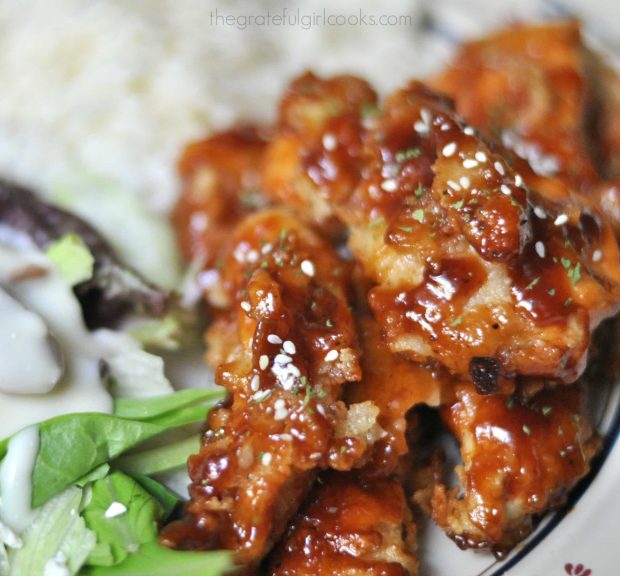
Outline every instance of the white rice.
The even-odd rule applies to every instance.
[[[283,0],[258,3],[181,0],[143,0],[94,2],[86,0],[26,1],[0,0],[0,173],[50,191],[83,174],[108,181],[136,195],[154,210],[168,211],[178,191],[174,164],[184,144],[240,117],[264,119],[273,115],[276,99],[288,80],[308,67],[327,74],[342,71],[365,75],[383,91],[403,83],[407,78],[422,76],[448,59],[455,37],[477,34],[519,16],[550,15],[550,5],[530,0],[515,2],[439,0],[399,0],[391,2],[339,2],[329,6],[328,13],[354,17],[362,11],[365,15],[407,16],[409,24],[374,26],[332,26],[319,24],[303,30],[301,25],[249,25],[242,30],[243,20],[232,26],[212,21],[216,8],[219,15],[251,16],[281,13],[284,6],[292,17],[297,9]],[[587,15],[596,21],[612,43],[619,36],[610,29],[609,9],[619,14],[617,2],[589,2]],[[300,11],[305,15],[322,14],[327,2],[308,1]],[[431,15],[435,32],[422,30]]]

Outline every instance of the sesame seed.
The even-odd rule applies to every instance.
[[[476,168],[474,167],[478,166],[478,161],[477,161],[473,159],[465,159],[462,164],[464,168],[469,169]]]
[[[283,349],[287,354],[294,355],[296,352],[296,347],[295,345],[292,341],[288,340],[283,343]]]
[[[535,250],[537,254],[540,258],[544,258],[546,253],[545,247],[543,243],[541,241],[537,241],[535,244]]]
[[[429,127],[422,121],[419,120],[415,122],[413,126],[414,130],[420,134],[425,134],[429,132]]]
[[[251,380],[250,384],[250,388],[253,392],[257,392],[260,388],[260,378],[258,375],[254,375]]]
[[[323,416],[327,415],[326,414],[324,406],[321,404],[317,404],[316,407],[317,411]]]
[[[259,254],[256,250],[252,249],[253,250],[249,250],[246,256],[246,261],[250,263],[254,263],[257,262],[259,258]]]
[[[260,390],[256,392],[256,393],[252,395],[252,399],[256,402],[261,402],[271,395],[272,391],[268,389],[266,390]]]
[[[281,365],[285,365],[291,363],[293,359],[289,356],[285,354],[279,354],[275,356],[274,361],[276,363]]]
[[[240,306],[244,311],[249,313],[251,309],[251,305],[246,301],[242,301],[240,304]]]
[[[325,361],[328,362],[334,361],[338,358],[339,354],[338,350],[333,349],[328,352],[325,357]]]
[[[503,165],[499,161],[495,161],[494,164],[494,166],[497,172],[501,175],[505,175],[505,170]]]
[[[568,221],[568,216],[565,214],[559,214],[553,223],[557,226],[561,226],[567,223]]]
[[[464,134],[471,136],[473,136],[475,133],[474,129],[470,126],[466,126],[463,130]]]
[[[482,151],[477,151],[475,154],[475,159],[482,163],[488,162],[487,161],[487,155]]]
[[[518,174],[516,174],[515,177],[515,184],[517,187],[521,187],[523,185],[523,181],[521,176]]]
[[[262,254],[266,254],[270,253],[272,249],[272,244],[270,243],[268,243],[264,245],[261,250]]]
[[[507,195],[511,195],[511,190],[506,184],[502,184],[500,187],[500,191],[504,194]]]
[[[446,157],[450,157],[456,152],[457,148],[457,146],[455,142],[450,142],[443,147],[442,152],[443,156]]]
[[[324,134],[322,140],[323,146],[326,150],[330,151],[334,150],[337,146],[338,142],[334,135],[329,133],[325,133],[327,134]]]
[[[266,453],[262,455],[261,461],[264,466],[268,466],[271,463],[272,459],[272,454],[270,453]]]
[[[447,185],[456,191],[460,191],[461,189],[460,185],[452,180],[448,180],[447,183]]]
[[[468,177],[464,176],[460,178],[459,182],[463,189],[468,189],[470,186],[470,180]]]
[[[313,262],[309,260],[303,260],[300,265],[302,272],[306,275],[312,278],[315,274],[315,268]]]
[[[281,440],[285,441],[289,441],[289,442],[293,440],[293,436],[292,435],[287,433],[284,433],[279,435]]]
[[[446,122],[440,126],[441,131],[446,131],[450,129],[450,124]]]
[[[538,206],[537,205],[534,209],[534,212],[536,216],[540,219],[546,219],[547,215],[545,211],[542,207]]]
[[[259,367],[261,370],[265,370],[268,366],[269,364],[269,360],[268,356],[264,354],[260,356],[259,361]]]
[[[274,334],[269,334],[267,337],[267,341],[272,344],[282,344],[282,341],[280,337]]]
[[[285,419],[288,416],[289,412],[285,405],[285,401],[282,399],[278,399],[274,404],[274,418],[276,421]]]
[[[424,108],[422,108],[420,112],[423,121],[428,125],[431,123],[432,118],[431,113],[428,109]]]
[[[393,192],[397,190],[398,188],[398,182],[394,179],[387,179],[382,182],[380,186],[382,190],[386,191],[387,192]]]
[[[593,254],[592,259],[594,262],[599,262],[602,258],[602,252],[600,249],[596,249]]]

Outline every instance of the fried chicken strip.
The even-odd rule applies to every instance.
[[[201,286],[209,303],[217,307],[226,307],[228,296],[222,290],[221,273],[222,257],[229,248],[233,229],[242,218],[268,205],[268,201],[260,190],[260,171],[268,137],[268,131],[251,125],[241,125],[186,146],[179,163],[179,171],[183,184],[183,189],[172,215],[172,220],[183,256],[189,261],[196,261],[201,269]]]
[[[280,173],[280,180],[264,177],[266,192],[301,211],[311,191],[349,227],[349,247],[375,285],[368,299],[392,349],[422,363],[434,359],[460,378],[466,377],[493,393],[517,375],[542,376],[572,383],[584,369],[591,332],[603,319],[615,313],[620,303],[620,271],[617,246],[613,233],[592,207],[585,206],[562,181],[537,175],[521,160],[518,173],[510,165],[517,160],[500,146],[490,146],[454,113],[449,102],[415,82],[388,97],[382,111],[339,114],[333,103],[349,78],[326,80],[303,77],[304,93],[295,107],[296,87],[285,95],[280,130],[266,152],[264,174]],[[314,119],[310,131],[302,121],[290,125],[286,111],[291,108]],[[303,108],[309,94],[313,94],[312,107]],[[329,91],[337,83],[340,91]]]
[[[460,443],[463,464],[456,469],[462,487],[449,489],[441,484],[435,486],[431,504],[433,518],[460,547],[487,548],[500,552],[510,549],[533,530],[534,516],[564,504],[567,493],[578,480],[588,472],[590,462],[601,443],[593,431],[585,409],[582,392],[577,385],[543,390],[530,398],[521,400],[513,396],[481,396],[468,386],[457,387],[457,402],[442,409],[442,418]]]
[[[530,163],[533,169],[541,174],[560,178],[577,191],[586,192],[599,178],[594,137],[597,96],[591,77],[594,72],[589,53],[583,44],[578,21],[529,26],[517,26],[463,45],[451,65],[429,84],[454,98],[456,111],[484,133],[500,141]]]
[[[384,437],[375,442],[370,462],[366,466],[368,474],[375,474],[385,477],[395,473],[407,474],[409,448],[407,440],[408,425],[407,414],[412,407],[421,404],[438,407],[452,397],[452,377],[439,366],[418,364],[390,351],[381,336],[381,330],[378,324],[370,314],[364,312],[358,319],[358,333],[362,351],[361,364],[363,378],[359,381],[346,386],[345,400],[350,403],[371,402],[378,410],[377,422],[385,432]]]
[[[330,473],[320,478],[308,501],[294,519],[270,560],[268,572],[271,576],[399,576],[416,575],[418,566],[415,556],[415,530],[402,488],[394,479],[366,478],[362,475]]]
[[[230,401],[210,413],[200,452],[189,460],[191,498],[185,509],[186,519],[163,530],[162,543],[179,548],[205,549],[222,547],[236,551],[240,563],[257,563],[277,540],[308,491],[318,469],[347,456],[331,450],[338,426],[348,417],[343,404],[338,402],[342,383],[360,378],[354,322],[349,309],[346,265],[330,246],[293,216],[281,210],[270,210],[245,218],[235,229],[222,273],[222,282],[233,306],[218,315],[209,330],[208,341],[214,344],[209,353],[211,361],[219,365],[215,380],[230,392]]]
[[[453,97],[457,111],[486,134],[495,137],[531,163],[535,171],[559,178],[570,185],[585,198],[595,202],[620,234],[620,81],[620,75],[598,55],[585,47],[577,21],[554,24],[516,27],[464,45],[449,68],[431,81],[431,85]]]

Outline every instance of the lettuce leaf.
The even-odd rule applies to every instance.
[[[130,313],[146,311],[156,316],[162,316],[168,307],[170,296],[168,292],[154,285],[124,263],[110,243],[91,225],[79,217],[42,200],[31,190],[0,179],[0,224],[26,234],[40,247],[44,249],[67,234],[78,235],[95,259],[92,277],[76,285],[74,290],[81,304],[86,323],[90,328],[102,326],[113,326]],[[158,259],[158,266],[163,269],[161,256],[150,242],[144,242],[140,247],[143,256]],[[88,208],[92,217],[92,207],[97,206],[97,218],[103,205],[98,198],[92,198]],[[135,228],[135,223],[122,228],[122,236]],[[118,229],[118,220],[114,224]]]
[[[47,421],[39,425],[40,445],[33,473],[33,487],[32,506],[37,507],[102,464],[106,463],[132,447],[163,432],[167,428],[154,424],[122,419],[104,414],[86,413],[78,413],[58,417]]]
[[[102,234],[129,265],[151,281],[167,288],[176,288],[181,276],[181,260],[171,224],[165,215],[149,210],[142,201],[115,182],[87,172],[78,174],[57,184],[52,192],[52,198],[62,207],[70,211],[88,222]]]
[[[97,547],[87,560],[88,565],[115,565],[124,560],[129,554],[137,552],[141,545],[157,539],[158,522],[163,512],[157,501],[132,478],[120,472],[114,472],[108,476],[95,482],[92,486],[91,500],[82,513],[87,527],[95,533],[97,538]]]
[[[137,420],[148,420],[173,411],[192,405],[209,401],[220,400],[223,396],[223,390],[203,389],[186,389],[169,394],[148,398],[116,398],[114,404],[114,412],[116,416]]]
[[[61,274],[70,286],[74,286],[92,278],[94,269],[94,264],[95,260],[89,249],[78,235],[71,233],[55,241],[46,248],[46,254],[51,261],[55,264]]]
[[[154,542],[143,545],[138,553],[128,556],[126,560],[117,566],[86,568],[83,572],[83,576],[221,576],[230,572],[235,569],[230,552],[223,551],[203,552],[189,552],[170,550]]]
[[[145,441],[175,428],[202,421],[215,403],[223,397],[223,391],[202,390],[182,392],[163,399],[142,400],[147,407],[141,412],[142,416],[151,416],[150,420],[129,419],[111,415],[95,413],[76,413],[56,417],[39,424],[40,445],[33,473],[33,488],[32,505],[36,508],[69,486],[82,480],[100,466],[109,462]],[[123,404],[125,413],[139,413],[137,401],[128,401]],[[0,441],[0,460],[5,456],[10,438]],[[178,447],[168,454],[178,456]],[[186,404],[201,401],[199,405]]]
[[[193,435],[187,438],[173,444],[158,447],[133,454],[129,454],[120,458],[115,462],[115,466],[129,473],[145,475],[151,475],[167,471],[184,466],[191,455],[197,453],[200,447],[200,442],[197,435]]]
[[[83,491],[76,487],[71,487],[49,501],[40,509],[34,521],[23,535],[23,546],[19,549],[9,552],[10,568],[9,576],[43,576],[47,562],[60,563],[67,568],[70,574],[76,574],[97,543],[95,534],[87,528],[84,520],[79,514],[83,499]]]
[[[159,356],[152,354],[140,349],[131,349],[123,352],[107,360],[106,364],[109,372],[110,391],[115,398],[147,398],[153,396],[164,396],[172,394],[174,390],[164,372],[164,360]]]
[[[174,493],[165,486],[156,480],[148,476],[139,474],[130,474],[151,496],[157,500],[162,509],[162,520],[167,520],[174,510],[180,503],[181,499]]]

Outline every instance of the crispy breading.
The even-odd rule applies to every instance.
[[[591,71],[588,53],[582,41],[578,21],[567,21],[533,26],[516,26],[461,46],[453,62],[437,78],[430,80],[430,85],[454,98],[456,110],[485,134],[495,138],[527,160],[536,171],[563,179],[576,190],[585,192],[599,178],[596,159],[596,146],[592,139],[595,128],[596,90],[589,78]]]
[[[384,476],[399,471],[403,459],[409,452],[407,441],[407,412],[419,403],[437,407],[452,395],[452,379],[448,373],[439,366],[418,364],[390,351],[382,338],[379,325],[370,314],[363,314],[358,320],[358,334],[362,351],[361,364],[363,378],[359,381],[346,386],[345,399],[349,403],[371,402],[378,410],[378,423],[385,432],[385,436],[375,443],[372,456],[372,461],[367,467],[368,471]]]
[[[589,422],[580,387],[575,385],[544,389],[530,398],[520,400],[512,396],[480,396],[471,387],[461,386],[457,389],[458,402],[442,410],[442,417],[460,444],[463,464],[456,469],[462,486],[448,489],[442,483],[435,486],[431,502],[433,518],[461,547],[490,548],[500,552],[511,548],[533,530],[535,516],[562,504],[570,488],[588,472],[591,459],[601,445]]]
[[[240,561],[251,564],[260,560],[282,533],[310,486],[318,469],[327,467],[335,458],[330,452],[340,420],[348,416],[345,407],[339,401],[342,383],[360,378],[354,321],[348,306],[348,276],[344,263],[327,243],[285,211],[271,210],[245,218],[235,229],[223,269],[223,283],[233,305],[221,314],[209,330],[208,341],[219,345],[212,357],[219,363],[215,380],[230,392],[228,403],[211,411],[199,454],[189,458],[190,500],[185,509],[186,521],[168,527],[162,534],[163,543],[182,548],[225,548],[235,550]]]
[[[544,376],[572,383],[584,369],[591,331],[605,318],[615,313],[620,303],[620,271],[617,246],[613,233],[593,207],[585,205],[562,180],[540,176],[499,145],[489,145],[452,110],[450,103],[416,82],[389,96],[381,111],[375,110],[370,117],[348,112],[343,116],[316,113],[318,96],[312,101],[313,117],[322,119],[322,132],[314,123],[309,131],[286,130],[286,121],[268,148],[285,147],[288,152],[277,155],[267,152],[265,161],[287,177],[277,183],[266,181],[266,192],[286,203],[290,190],[313,190],[349,228],[349,247],[376,286],[369,292],[370,305],[392,349],[423,363],[431,358],[446,366],[455,376],[475,378],[481,361],[487,374],[494,374],[496,388],[518,375]],[[325,146],[332,125],[344,122],[357,135],[355,147]],[[324,106],[330,105],[329,89],[336,80],[306,79],[306,90],[321,96]],[[356,186],[350,184],[352,170],[359,174]],[[301,197],[296,195],[292,202],[299,211]]]
[[[260,191],[260,170],[265,150],[268,131],[251,125],[243,125],[213,135],[206,139],[187,145],[179,162],[179,171],[183,184],[183,189],[172,215],[172,220],[183,255],[189,261],[197,261],[203,271],[201,275],[201,285],[209,302],[216,306],[226,306],[226,294],[221,292],[221,256],[226,251],[231,238],[231,231],[241,218],[269,204]]]
[[[365,478],[361,475],[332,473],[322,476],[307,502],[295,518],[271,558],[267,574],[274,576],[411,576],[418,574],[418,564],[415,555],[415,530],[402,488],[394,480]]]

